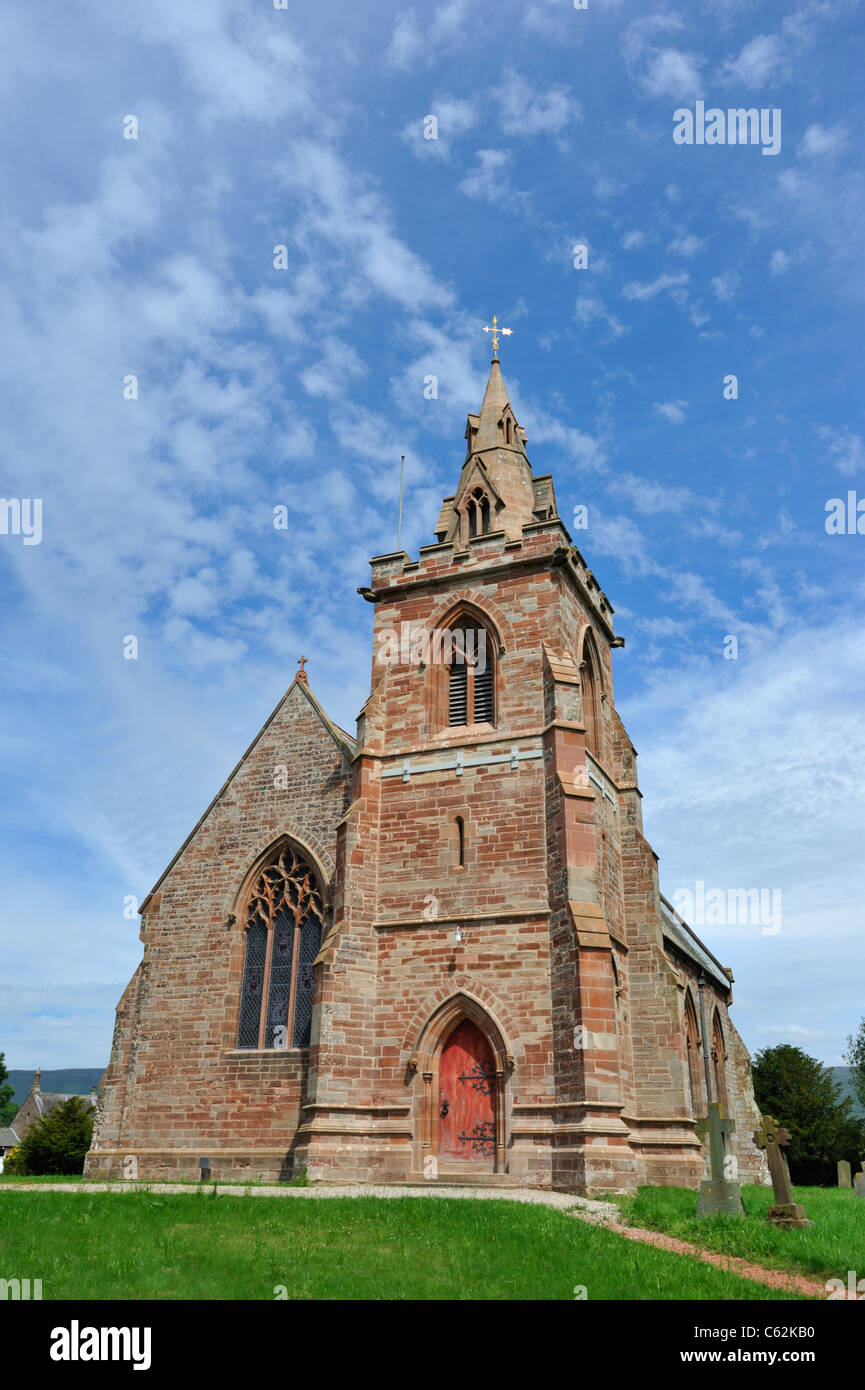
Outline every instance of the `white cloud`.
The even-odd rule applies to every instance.
[[[730,302],[734,297],[739,284],[739,276],[735,272],[729,271],[711,279],[712,290],[719,302]]]
[[[650,58],[642,78],[642,85],[646,92],[655,97],[670,96],[676,99],[686,100],[701,95],[703,85],[699,70],[703,60],[696,54],[671,48],[665,48]]]
[[[620,180],[614,179],[607,175],[601,175],[595,182],[593,191],[596,197],[602,201],[618,196],[627,191],[627,184]]]
[[[628,250],[637,248],[643,245],[646,239],[645,234],[642,230],[633,230],[624,234],[621,239],[621,244],[624,249]]]
[[[686,258],[691,258],[706,245],[705,239],[690,233],[683,233],[674,238],[669,244],[669,250]]]
[[[670,96],[677,100],[687,100],[701,95],[702,87],[700,69],[704,61],[698,54],[680,49],[666,42],[667,36],[681,33],[686,26],[684,20],[678,15],[657,13],[643,16],[631,23],[625,32],[623,40],[623,51],[627,68],[632,79],[645,94],[657,97]]]
[[[565,86],[554,86],[545,91],[536,91],[523,76],[510,71],[497,87],[492,98],[499,110],[500,125],[505,134],[525,138],[541,135],[559,135],[573,122],[581,118],[581,104]]]
[[[688,402],[680,400],[662,403],[655,403],[654,410],[671,424],[683,424],[687,416]]]
[[[386,64],[409,73],[420,66],[428,66],[440,56],[464,41],[464,30],[471,17],[470,0],[450,0],[431,9],[423,8],[423,14],[431,21],[423,28],[416,11],[406,11],[397,17],[392,36],[385,55]]]
[[[322,354],[318,362],[305,368],[300,374],[300,380],[305,391],[312,396],[339,399],[344,395],[346,382],[363,376],[368,371],[353,346],[336,337],[329,337],[322,344]]]
[[[455,142],[475,126],[479,119],[479,113],[475,104],[470,101],[444,95],[433,100],[423,118],[416,118],[406,123],[401,132],[401,137],[414,155],[422,159],[448,160],[452,153]],[[437,123],[436,138],[428,138],[425,134],[427,116],[434,116]]]
[[[437,282],[428,267],[393,231],[391,210],[379,195],[370,191],[330,144],[308,139],[294,141],[290,157],[274,164],[274,175],[301,199],[304,209],[303,229],[319,246],[324,242],[340,247],[363,278],[363,284],[357,288],[384,295],[406,306],[444,306],[453,302],[452,292]]]
[[[817,122],[807,127],[799,148],[799,154],[806,157],[817,158],[836,153],[847,144],[847,135],[843,126],[825,127]]]
[[[514,206],[525,206],[527,202],[527,195],[514,190],[511,184],[509,171],[511,162],[510,152],[503,150],[483,149],[476,151],[477,166],[468,172],[459,184],[460,190],[468,196],[494,204],[500,203],[506,200]]]
[[[575,316],[578,323],[585,325],[597,320],[605,322],[609,328],[612,339],[618,338],[628,331],[627,326],[622,324],[617,318],[608,312],[604,303],[598,296],[586,295],[577,297],[575,309]]]
[[[758,35],[744,46],[735,60],[726,60],[721,72],[722,79],[743,84],[748,87],[761,86],[781,66],[784,59],[783,47],[779,35]]]
[[[828,460],[843,476],[851,476],[865,470],[865,442],[861,434],[854,432],[848,427],[835,428],[831,426],[820,426],[817,435],[826,443]]]
[[[659,293],[677,288],[686,285],[690,278],[687,272],[672,274],[664,272],[653,281],[649,282],[627,282],[622,289],[625,299],[643,301],[653,298]]]

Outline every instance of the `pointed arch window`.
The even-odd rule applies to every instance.
[[[324,901],[315,871],[293,845],[283,845],[276,860],[263,870],[255,882],[247,911],[247,929],[237,1047],[242,1048],[272,1049],[303,1048],[310,1046],[313,993],[313,964],[319,952],[324,922]]]
[[[711,1054],[715,1095],[714,1099],[720,1102],[726,1115],[727,1107],[725,1063],[725,1048],[723,1032],[719,1014],[716,1008],[713,1021]]]
[[[583,649],[583,659],[580,670],[581,682],[583,722],[586,730],[586,746],[592,757],[601,758],[600,672],[593,640],[590,633],[586,639]]]
[[[696,1115],[700,1093],[699,1070],[699,1035],[695,1009],[689,995],[685,1003],[685,1023],[689,1092],[692,1112]]]
[[[494,722],[494,666],[493,643],[487,629],[464,616],[450,629],[451,639],[448,676],[448,723],[452,726]]]
[[[470,494],[467,503],[467,510],[469,537],[488,534],[490,530],[491,511],[489,497],[482,487],[477,487]]]

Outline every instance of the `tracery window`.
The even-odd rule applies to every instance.
[[[254,885],[247,913],[247,932],[237,1047],[281,1049],[310,1046],[313,992],[313,964],[319,952],[324,921],[324,902],[314,869],[291,843],[282,846],[277,859],[262,871]]]
[[[467,502],[467,508],[470,537],[486,534],[490,532],[490,501],[488,496],[482,488],[476,487],[470,495]]]

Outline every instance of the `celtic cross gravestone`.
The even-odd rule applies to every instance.
[[[758,1147],[765,1150],[773,1186],[775,1204],[768,1209],[767,1218],[771,1223],[787,1228],[807,1226],[811,1224],[807,1219],[804,1206],[794,1202],[788,1166],[782,1148],[789,1144],[790,1134],[771,1115],[764,1115],[761,1120],[760,1129],[754,1134],[754,1141]]]

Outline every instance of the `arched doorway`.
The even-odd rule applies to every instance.
[[[447,1166],[453,1163],[494,1171],[496,1155],[498,1079],[493,1051],[488,1039],[471,1019],[465,1017],[451,1032],[442,1049],[439,1066],[439,1134],[438,1151],[440,1164]]]
[[[477,999],[460,991],[439,1005],[423,1027],[407,1069],[414,1085],[414,1169],[425,1178],[435,1178],[444,1173],[505,1173],[507,1169],[507,1080],[515,1065],[499,1026]]]

